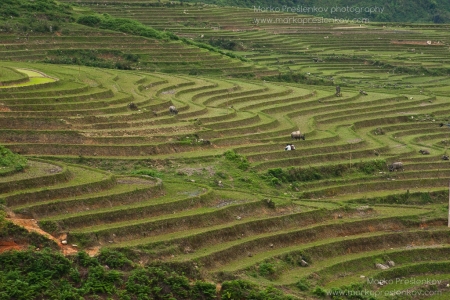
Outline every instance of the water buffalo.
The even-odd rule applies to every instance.
[[[173,106],[173,105],[169,107],[169,112],[174,115],[177,115],[178,113],[178,111],[175,106]]]
[[[419,149],[419,153],[421,153],[423,155],[428,155],[431,153],[427,150],[425,150],[421,149],[420,151]]]
[[[305,134],[303,134],[299,131],[295,131],[291,133],[291,138],[294,139],[298,140],[300,139],[305,140]]]
[[[127,105],[129,109],[134,110],[138,110],[138,106],[133,102],[132,102]]]
[[[198,139],[197,142],[198,143],[205,145],[210,145],[212,144],[211,141],[202,139]]]
[[[392,163],[392,164],[388,166],[390,172],[395,171],[401,170],[404,171],[403,164],[402,162],[396,162]]]

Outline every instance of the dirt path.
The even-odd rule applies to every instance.
[[[28,231],[37,233],[46,237],[56,242],[64,256],[76,254],[79,250],[76,245],[63,244],[62,241],[67,239],[67,234],[60,235],[62,236],[55,237],[44,231],[38,226],[37,220],[33,219],[25,219],[16,217],[13,213],[9,212],[7,220],[15,224],[24,228]],[[0,241],[0,253],[10,250],[22,250],[27,249],[28,245],[20,245],[14,242],[8,241]],[[83,249],[91,256],[95,256],[99,251],[100,247],[94,247],[87,249]]]

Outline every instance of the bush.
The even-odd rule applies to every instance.
[[[317,287],[313,290],[313,294],[320,297],[325,297],[327,294],[325,290],[321,287],[317,286],[319,287]]]
[[[101,21],[100,17],[96,16],[80,16],[82,17],[78,18],[77,23],[88,26],[94,27],[100,24],[101,22]]]
[[[264,277],[266,277],[275,274],[275,267],[273,264],[269,263],[261,263],[259,266],[259,274]]]
[[[0,167],[12,168],[17,171],[21,171],[25,169],[27,165],[27,159],[17,154],[15,154],[11,151],[5,147],[0,145]]]
[[[203,300],[210,299],[215,299],[217,298],[216,293],[216,286],[213,284],[206,282],[200,281],[196,281],[193,286],[191,295],[193,300],[194,299],[198,299],[200,300],[205,299]]]
[[[98,261],[102,264],[106,265],[111,268],[117,269],[128,270],[132,269],[132,265],[133,265],[132,261],[128,259],[125,255],[117,251],[112,250],[107,248],[103,248],[100,253],[98,257]]]
[[[243,280],[232,280],[223,282],[221,292],[221,299],[236,299],[269,300],[293,300],[293,297],[284,295],[281,291],[273,287],[268,287],[264,290],[260,290],[257,286],[253,284]]]
[[[310,288],[310,284],[306,279],[302,279],[298,281],[295,285],[296,287],[302,291],[308,291]]]
[[[236,162],[238,168],[245,171],[246,170],[250,167],[250,163],[247,158],[238,154],[232,150],[229,150],[224,153],[225,158],[230,161]]]

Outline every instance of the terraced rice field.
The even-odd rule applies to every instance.
[[[227,61],[225,67],[216,60],[228,60],[174,43],[165,43],[114,33],[85,35],[82,27],[66,36],[30,36],[25,40],[2,36],[2,57],[11,61],[0,62],[0,144],[29,158],[29,168],[23,173],[0,177],[0,197],[9,209],[17,215],[37,219],[41,227],[55,236],[67,236],[68,242],[83,249],[98,246],[133,252],[141,264],[153,261],[194,266],[208,279],[217,282],[232,278],[243,278],[264,286],[275,285],[300,298],[311,297],[313,291],[343,289],[353,283],[366,283],[368,277],[376,280],[421,275],[442,280],[443,284],[435,287],[445,299],[450,293],[447,287],[450,235],[447,226],[449,161],[444,159],[450,139],[447,75],[395,73],[386,69],[386,65],[399,69],[411,65],[437,70],[448,68],[448,34],[445,27],[384,28],[376,25],[359,28],[312,27],[299,29],[281,25],[249,26],[248,11],[243,9],[206,7],[124,7],[111,1],[95,9],[103,13],[133,18],[159,29],[167,28],[181,35],[240,39],[247,48],[240,52],[253,60],[248,70],[243,62]],[[55,49],[103,49],[107,46],[148,57],[141,69],[119,70],[26,62],[32,58],[39,60]],[[240,68],[245,71],[272,70],[285,74],[295,70],[316,80],[333,77],[323,85],[231,78]],[[206,69],[210,60],[219,76],[191,76],[185,73],[199,60]],[[404,170],[390,172],[387,165],[402,161]],[[292,140],[290,133],[297,130],[305,134],[305,140]],[[374,264],[396,262],[389,270],[376,269]],[[393,41],[437,41],[432,45],[413,44]],[[284,151],[287,143],[295,143],[296,151]],[[342,96],[335,96],[335,84],[341,84]],[[369,284],[376,291],[394,289]],[[178,114],[168,112],[171,105],[177,106]],[[212,20],[220,24],[219,29],[211,28]],[[397,286],[397,290],[408,290],[408,285]],[[113,45],[110,41],[120,35],[121,39]],[[430,288],[418,283],[415,288]],[[318,57],[325,62],[313,62]]]

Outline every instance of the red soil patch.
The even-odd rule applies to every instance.
[[[10,112],[11,110],[6,106],[0,104],[0,112]]]
[[[63,245],[61,241],[67,239],[65,234],[58,237],[55,237],[44,231],[39,227],[37,221],[34,219],[27,219],[17,218],[15,215],[11,214],[8,220],[16,225],[20,226],[24,228],[30,232],[35,232],[48,238],[56,242],[58,245],[62,253],[66,256],[76,254],[78,251],[77,245]],[[29,245],[20,245],[14,242],[8,241],[0,241],[0,253],[11,250],[21,250],[26,249]],[[97,254],[100,248],[99,246],[84,250],[91,256],[93,256]]]
[[[25,247],[18,244],[13,241],[0,241],[0,253],[2,253],[6,251],[15,250],[21,250]]]

